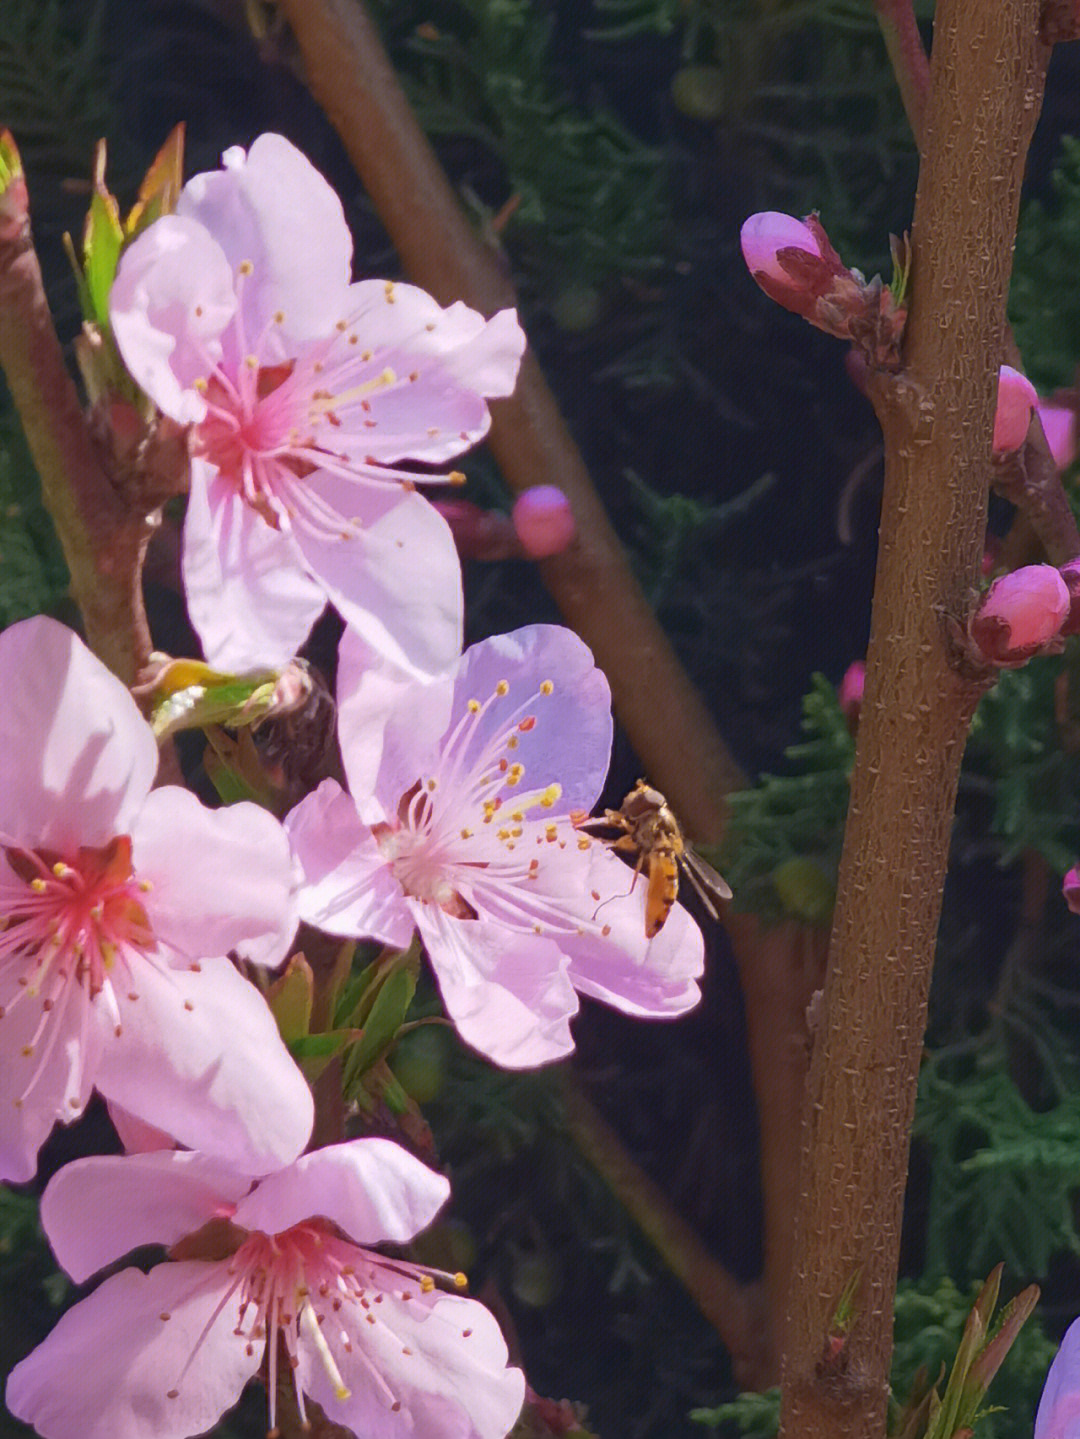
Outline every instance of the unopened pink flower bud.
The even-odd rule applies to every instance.
[[[1062,882],[1062,893],[1069,910],[1080,915],[1080,865],[1074,865],[1065,875]]]
[[[1036,406],[1055,465],[1062,470],[1067,469],[1075,460],[1077,453],[1076,413],[1071,407],[1040,400]]]
[[[970,624],[971,637],[985,656],[993,661],[1006,663],[1024,659],[1059,633],[1070,609],[1070,592],[1058,569],[1046,564],[1023,567],[994,581]]]
[[[432,501],[433,505],[448,523],[461,559],[492,561],[519,556],[521,551],[520,541],[508,516],[496,511],[487,511],[467,499],[444,499]]]
[[[799,250],[821,259],[821,249],[813,233],[805,223],[792,216],[779,212],[759,212],[748,218],[741,227],[740,240],[745,262],[755,279],[762,275],[784,286],[792,286],[792,277],[779,260],[780,252],[787,249]]]
[[[1029,380],[1018,371],[1007,365],[1003,365],[1000,370],[993,436],[993,450],[996,455],[1003,455],[1018,449],[1025,441],[1034,408],[1038,398],[1036,390]]]
[[[575,537],[575,524],[569,500],[558,487],[543,485],[529,488],[520,495],[512,508],[512,522],[525,554],[534,559],[545,558],[559,553],[566,549]]]
[[[852,732],[857,728],[865,686],[865,664],[861,661],[854,661],[846,670],[837,691],[838,704]]]

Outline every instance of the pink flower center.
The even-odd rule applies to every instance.
[[[589,842],[574,831],[566,815],[542,819],[535,812],[553,809],[563,792],[556,781],[527,786],[525,766],[515,757],[522,735],[535,729],[539,719],[532,707],[555,689],[550,680],[493,727],[491,717],[510,693],[507,681],[500,681],[486,701],[469,700],[463,717],[444,740],[437,767],[400,796],[394,821],[372,827],[381,852],[406,896],[434,905],[455,919],[476,919],[480,914],[526,932],[583,932],[580,896],[554,893],[542,883],[545,852],[566,849],[567,843],[587,847]]]
[[[303,482],[316,469],[354,482],[398,486],[425,479],[445,482],[446,476],[415,475],[383,465],[366,451],[380,424],[375,398],[420,379],[416,370],[403,379],[363,346],[351,319],[339,320],[328,337],[291,342],[284,336],[285,315],[278,311],[257,337],[248,336],[244,320],[244,291],[255,281],[251,264],[240,265],[236,284],[239,303],[236,316],[225,338],[225,355],[219,359],[207,354],[208,372],[194,384],[207,403],[207,413],[195,430],[195,450],[202,455],[272,527],[279,529],[298,523],[323,538],[350,538],[361,525],[337,513]]]
[[[266,1350],[271,1437],[276,1434],[279,1336],[292,1371],[299,1414],[306,1425],[305,1400],[298,1375],[302,1350],[308,1362],[320,1364],[340,1401],[351,1397],[335,1355],[355,1355],[368,1374],[373,1389],[393,1413],[403,1407],[386,1376],[357,1341],[366,1328],[380,1325],[380,1307],[387,1295],[406,1301],[435,1290],[434,1273],[367,1251],[338,1236],[327,1222],[314,1218],[276,1235],[250,1232],[228,1262],[231,1283],[195,1345],[169,1398],[179,1397],[181,1385],[213,1323],[230,1304],[238,1305],[234,1334],[247,1340],[247,1354]],[[460,1286],[465,1276],[439,1275]],[[406,1359],[413,1353],[407,1346],[401,1351]]]
[[[39,1055],[39,1062],[22,1097],[30,1091],[62,1026],[48,1023],[51,1014],[57,1018],[73,1003],[102,999],[112,1011],[116,1034],[121,1028],[113,990],[118,983],[128,990],[132,985],[127,963],[133,951],[140,954],[155,946],[155,937],[141,899],[149,886],[134,879],[129,836],[118,836],[101,848],[83,847],[68,859],[46,850],[32,850],[15,845],[5,846],[6,870],[0,877],[0,977],[17,980],[15,995],[0,1011],[0,1023],[23,1004],[38,1002],[41,1013],[35,1032],[22,1047],[23,1056]]]

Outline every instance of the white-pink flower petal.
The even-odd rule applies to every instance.
[[[58,1262],[77,1284],[85,1283],[95,1272],[144,1244],[170,1245],[201,1228],[210,1218],[228,1215],[253,1182],[224,1160],[197,1153],[163,1150],[126,1156],[90,1156],[67,1163],[52,1177],[41,1199],[41,1222]]]
[[[305,1154],[288,1168],[264,1178],[250,1194],[236,1205],[235,1223],[249,1230],[276,1233],[317,1216],[328,1219],[357,1243],[406,1242],[431,1223],[450,1195],[450,1183],[391,1140],[372,1137],[334,1145]]]
[[[311,1091],[282,1043],[269,1008],[259,993],[224,959],[209,959],[196,969],[168,970],[147,964],[139,973],[138,991],[121,999],[122,1035],[106,1050],[96,1082],[102,1093],[139,1117],[175,1136],[184,1145],[227,1158],[239,1172],[263,1174],[291,1162],[305,1147],[314,1121]]]
[[[157,747],[154,737],[126,688],[96,658],[70,629],[41,615],[15,624],[0,634],[0,742],[0,833],[6,840],[62,851],[78,845],[99,846],[127,828],[150,790],[157,767]]]
[[[33,1426],[44,1439],[184,1439],[208,1430],[233,1405],[261,1362],[261,1349],[235,1333],[236,1307],[220,1307],[231,1281],[227,1264],[186,1262],[160,1265],[147,1274],[129,1268],[103,1282],[94,1293],[63,1315],[47,1339],[13,1369],[7,1381],[6,1404],[12,1414]],[[201,1362],[186,1366],[197,1345]]]

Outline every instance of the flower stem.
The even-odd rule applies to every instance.
[[[913,288],[902,374],[874,377],[874,396],[886,441],[886,475],[867,673],[823,1007],[809,1072],[781,1433],[793,1439],[880,1439],[884,1435],[900,1230],[916,1086],[960,761],[979,688],[951,668],[941,615],[966,617],[976,585],[985,532],[989,436],[1005,329],[1005,306],[1024,164],[1042,95],[1049,50],[1037,39],[1039,0],[1001,0],[990,6],[939,0],[913,237]]]
[[[745,783],[696,688],[685,673],[636,580],[535,357],[527,351],[513,397],[493,403],[490,446],[511,490],[518,492],[538,484],[557,484],[571,501],[578,538],[564,553],[541,562],[540,571],[566,620],[590,646],[612,686],[616,711],[652,781],[668,795],[692,835],[715,842],[724,831],[726,794]],[[486,314],[517,302],[513,287],[495,251],[473,231],[439,162],[413,114],[372,21],[358,0],[282,0],[281,7],[301,49],[311,90],[338,131],[409,274],[443,304],[462,299]]]
[[[42,483],[44,501],[54,521],[70,573],[72,594],[81,612],[89,646],[117,676],[130,685],[149,656],[152,645],[142,597],[141,570],[153,525],[146,514],[129,508],[113,486],[96,449],[74,384],[67,370],[51,316],[30,231],[29,206],[0,234],[0,368],[4,372]]]

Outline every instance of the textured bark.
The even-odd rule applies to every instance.
[[[941,614],[967,615],[984,541],[988,448],[1005,327],[1004,312],[1024,161],[1041,100],[1048,51],[1038,38],[1039,0],[938,0],[926,133],[913,230],[913,288],[903,374],[877,378],[875,399],[886,439],[886,475],[867,677],[821,1023],[811,1060],[783,1397],[782,1434],[791,1439],[883,1439],[900,1225],[918,1069],[959,766],[978,690],[950,667]],[[836,1322],[844,1292],[852,1294],[850,1324]]]
[[[537,361],[527,352],[513,397],[493,404],[490,446],[509,486],[517,492],[542,482],[559,486],[571,501],[578,537],[565,553],[540,563],[540,571],[568,624],[587,642],[612,685],[616,712],[652,781],[668,795],[691,834],[702,840],[719,840],[725,823],[724,795],[746,783],[716,729],[709,712],[681,666],[633,574]],[[487,314],[517,302],[513,287],[498,254],[475,234],[410,108],[372,22],[358,0],[280,0],[301,50],[310,88],[339,133],[411,278],[445,304],[461,299]]]
[[[117,676],[130,686],[149,657],[151,642],[142,599],[141,568],[152,526],[145,514],[133,512],[114,489],[96,450],[73,382],[66,368],[52,321],[27,218],[19,234],[0,242],[0,361],[41,480],[45,503],[54,521],[70,572],[73,596],[81,611],[89,645]]]

